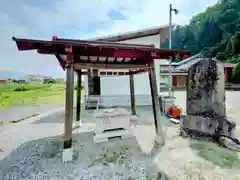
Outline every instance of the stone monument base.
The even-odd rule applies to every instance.
[[[108,141],[108,139],[116,137],[120,137],[123,139],[131,137],[133,137],[130,126],[130,121],[131,117],[129,112],[126,110],[122,108],[113,108],[111,109],[107,109],[97,110],[95,114],[96,120],[96,127],[95,132],[93,137],[93,141],[96,143]]]
[[[226,117],[213,117],[215,118],[201,116],[187,115],[181,115],[180,120],[180,130],[182,136],[189,136],[193,138],[211,138],[216,139],[220,137],[218,136],[224,136],[231,137],[235,138],[235,133],[236,125],[234,122],[230,122]]]
[[[94,133],[93,140],[94,144],[95,143],[107,142],[110,138],[120,137],[119,138],[123,139],[132,138],[133,136],[133,132],[132,134],[131,130],[121,129],[121,130],[105,131],[107,132],[98,133]]]

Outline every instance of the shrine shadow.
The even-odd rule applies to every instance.
[[[190,148],[200,157],[222,168],[229,169],[239,169],[240,167],[240,153],[239,151],[231,150],[228,149],[220,146],[214,143],[205,141],[201,141],[203,142],[193,142],[190,144]]]

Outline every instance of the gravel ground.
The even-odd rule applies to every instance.
[[[152,156],[146,156],[146,151],[150,152],[154,137],[150,141],[145,144],[139,145],[140,139],[132,138],[123,141],[118,139],[112,140],[106,143],[96,144],[92,142],[93,133],[92,132],[95,127],[94,119],[92,117],[94,111],[86,111],[81,115],[84,123],[83,128],[74,131],[73,145],[74,149],[74,162],[63,164],[61,162],[62,137],[64,114],[58,113],[36,120],[38,118],[33,118],[33,120],[27,120],[16,124],[3,126],[0,130],[0,148],[3,150],[0,153],[1,158],[0,165],[0,179],[3,180],[21,179],[26,180],[34,179],[38,180],[48,179],[52,179],[56,180],[61,179],[106,179],[148,179],[156,174],[156,166],[152,159]],[[146,131],[154,131],[150,118],[147,123],[151,129]],[[148,112],[152,107],[144,107]]]
[[[155,135],[154,133],[152,107],[138,107],[137,111],[141,118],[132,128],[135,138],[124,140],[111,140],[106,143],[94,144],[92,141],[92,132],[95,127],[95,121],[92,115],[93,111],[83,111],[82,116],[84,127],[74,131],[73,141],[74,155],[74,161],[66,164],[61,164],[62,135],[64,126],[63,125],[64,115],[61,113],[56,113],[39,119],[34,118],[15,124],[8,125],[0,127],[0,180],[12,180],[16,179],[21,180],[45,180],[43,179],[54,180],[62,179],[71,180],[86,180],[129,179],[150,180],[157,172],[162,171],[167,174],[173,179],[179,180],[198,179],[209,179],[214,180],[225,179],[234,180],[240,179],[239,174],[240,153],[236,154],[235,168],[225,168],[213,161],[206,160],[198,155],[197,151],[190,148],[193,142],[187,139],[183,139],[178,136],[178,128],[168,122],[163,117],[164,130],[167,144],[163,147],[153,148]],[[237,115],[238,111],[236,104],[237,100],[240,99],[240,93],[236,92],[227,92],[227,113],[238,123]],[[184,92],[174,92],[177,98],[176,102],[184,108],[185,105]]]
[[[152,170],[155,166],[151,160],[140,153],[140,149],[133,149],[138,146],[133,146],[134,142],[132,139],[124,141],[116,140],[114,142],[106,143],[99,145],[93,144],[91,141],[91,137],[92,133],[83,133],[74,136],[74,162],[65,164],[61,163],[61,155],[60,150],[63,144],[59,141],[60,137],[55,137],[45,138],[29,142],[21,146],[14,151],[11,156],[4,159],[0,162],[0,179],[5,180],[11,179],[12,180],[19,179],[28,180],[32,179],[37,180],[52,179],[56,180],[61,179],[90,179],[94,180],[103,179],[126,179],[129,177],[140,179],[146,179],[147,175],[148,175],[146,169]],[[96,149],[93,151],[90,149]],[[114,151],[117,154],[113,154]]]

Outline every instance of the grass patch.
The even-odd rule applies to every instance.
[[[0,120],[0,126],[4,124],[4,121]]]
[[[211,162],[216,165],[222,168],[230,169],[233,168],[240,168],[240,161],[238,153],[240,153],[239,152],[225,148],[221,147],[216,144],[208,142],[202,142],[198,143],[194,143],[189,146],[201,157],[206,160]]]
[[[121,148],[117,150],[111,149],[103,149],[103,151],[100,156],[101,157],[99,157],[94,161],[97,162],[101,162],[103,165],[108,166],[110,165],[108,164],[123,164],[123,160],[127,157],[129,151],[129,147],[127,146],[122,146]]]
[[[65,93],[65,85],[63,84],[9,84],[5,85],[0,85],[0,108],[5,108],[21,104],[36,104],[44,102],[50,102],[57,99],[63,99],[64,101]]]
[[[6,84],[0,85],[0,108],[6,108],[11,107],[15,105],[26,104],[36,105],[46,103],[53,103],[56,101],[60,101],[57,103],[61,103],[64,104],[65,100],[65,91],[66,87],[65,83],[58,83],[54,84]]]

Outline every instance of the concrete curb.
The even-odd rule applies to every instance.
[[[61,108],[57,108],[50,111],[44,112],[46,113],[38,114],[40,115],[30,117],[23,120],[21,124],[27,123],[31,123],[42,118],[44,118],[57,113],[61,113],[64,112],[65,108],[63,107],[59,107]]]
[[[61,108],[57,108],[50,111],[45,112],[45,113],[40,114],[36,116],[34,116],[27,118],[23,119],[21,124],[27,123],[31,123],[42,118],[44,118],[57,113],[64,113],[65,109],[65,107],[59,107]],[[77,106],[72,107],[75,109],[76,107]]]

